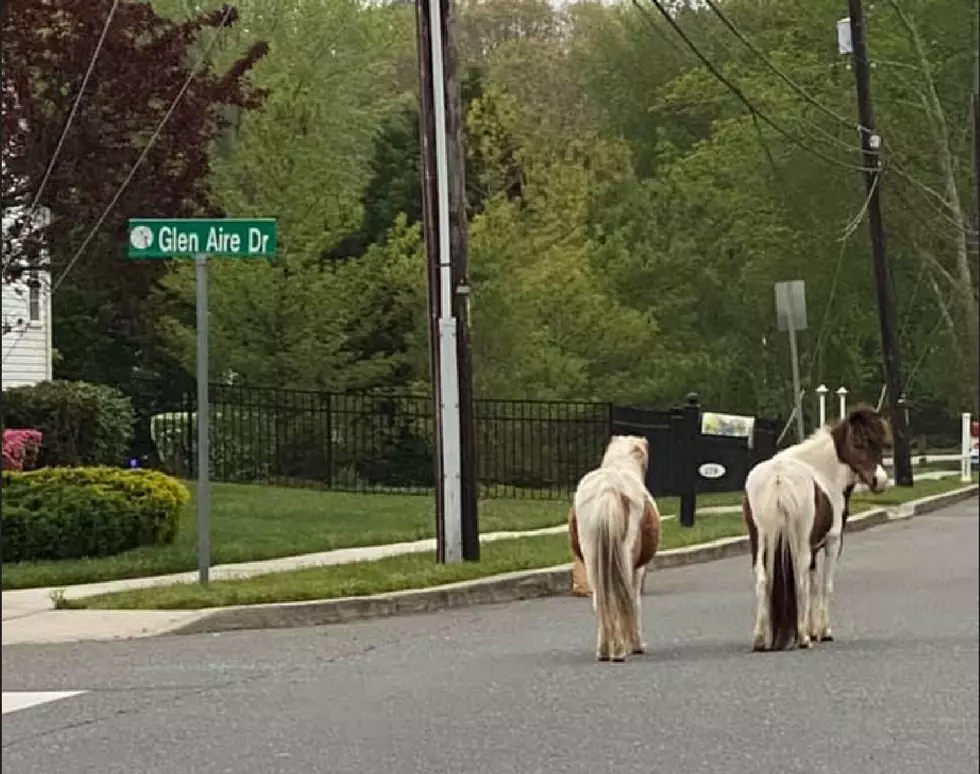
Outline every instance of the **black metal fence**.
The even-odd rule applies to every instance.
[[[210,462],[212,479],[219,482],[264,483],[354,491],[429,493],[433,487],[434,423],[431,400],[424,396],[397,394],[344,394],[212,384],[210,388]],[[570,495],[581,476],[598,463],[610,435],[612,406],[607,403],[477,400],[474,407],[477,476],[481,497],[526,497],[548,499]],[[179,477],[196,476],[196,418],[194,396],[190,392],[170,410],[144,417],[136,435],[147,438],[153,451],[149,463]]]

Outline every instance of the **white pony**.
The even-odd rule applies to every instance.
[[[649,460],[649,446],[646,438],[635,436],[612,436],[600,466],[582,477],[576,489],[569,525],[572,553],[584,563],[597,621],[596,658],[601,661],[624,661],[629,653],[640,654],[647,648],[641,637],[641,598],[646,569],[656,553],[660,536],[660,516],[655,502],[644,483]]]
[[[835,424],[818,429],[807,439],[754,466],[746,479],[743,515],[750,537],[757,603],[753,642],[753,650],[782,650],[794,641],[799,647],[809,648],[812,640],[832,640],[829,622],[829,606],[848,497],[856,481],[861,481],[873,492],[884,491],[889,478],[881,463],[885,446],[891,441],[888,423],[872,408],[860,405]],[[822,575],[818,578],[816,557],[821,549],[825,554]]]

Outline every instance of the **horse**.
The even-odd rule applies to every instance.
[[[608,444],[600,466],[584,475],[576,487],[569,522],[569,532],[572,554],[584,564],[597,622],[596,658],[600,661],[623,662],[629,654],[638,655],[644,653],[647,647],[641,637],[641,598],[646,570],[657,551],[660,540],[660,516],[656,503],[644,484],[649,461],[649,444],[645,438],[637,436],[613,436]]]
[[[832,639],[828,604],[834,578],[842,531],[851,491],[858,480],[877,494],[888,486],[888,475],[882,465],[883,453],[891,438],[888,422],[872,408],[862,404],[834,424],[821,427],[803,441],[754,466],[747,477],[742,505],[743,517],[749,534],[757,601],[753,641],[754,651],[782,650],[794,642],[799,648],[811,648],[812,640],[825,641]],[[817,585],[817,554],[824,551],[823,573]],[[809,557],[809,578],[802,563]],[[811,591],[815,602],[811,608]]]

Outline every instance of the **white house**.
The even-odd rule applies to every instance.
[[[2,289],[2,367],[2,388],[34,384],[52,378],[52,342],[51,285],[49,272],[39,270],[26,273],[15,283],[4,283]],[[3,217],[5,229],[14,216]],[[49,213],[45,212],[40,216],[46,219]],[[4,256],[4,261],[12,260],[10,256]]]

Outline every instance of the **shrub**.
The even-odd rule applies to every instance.
[[[43,442],[37,463],[42,466],[119,465],[126,459],[133,437],[133,411],[130,399],[112,387],[90,383],[55,380],[6,390],[3,395],[3,427],[35,427],[43,433]]]
[[[7,470],[30,470],[36,467],[37,459],[43,436],[40,431],[28,429],[4,429],[2,437],[2,469]]]
[[[190,500],[189,492],[180,482],[160,472],[147,470],[127,470],[105,467],[81,467],[77,468],[45,468],[29,472],[3,471],[2,562],[107,556],[144,545],[167,544],[176,538],[180,508]]]

